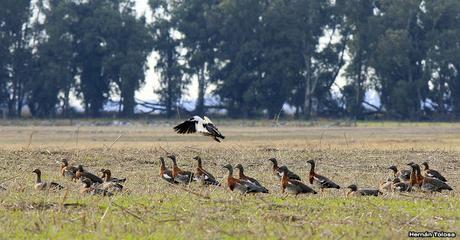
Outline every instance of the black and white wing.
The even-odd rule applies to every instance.
[[[335,188],[340,189],[340,186],[332,181],[333,180],[328,179],[328,178],[317,174],[317,175],[314,176],[314,180],[318,182],[317,183],[320,187],[321,188]]]
[[[204,126],[210,135],[224,139],[225,138],[215,126],[211,123],[208,123],[204,125]]]
[[[203,125],[206,130],[208,134],[214,137],[216,141],[220,141],[216,138],[226,139],[225,138],[220,132],[216,126],[210,121],[210,119],[205,116],[204,119],[204,123]]]
[[[186,134],[195,133],[197,132],[196,127],[197,122],[198,124],[198,120],[194,117],[193,117],[174,127],[174,129],[177,133],[182,134]]]
[[[427,177],[434,178],[444,182],[447,182],[446,178],[439,173],[438,171],[432,169],[428,169],[430,170],[427,170],[425,174],[426,174]]]

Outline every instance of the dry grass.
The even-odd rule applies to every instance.
[[[357,127],[319,126],[307,127],[297,123],[289,123],[276,127],[266,122],[222,122],[220,130],[228,136],[221,145],[203,137],[175,135],[167,121],[150,125],[138,123],[124,127],[102,126],[0,126],[0,184],[9,190],[0,193],[0,238],[92,238],[105,239],[136,238],[222,239],[245,238],[294,239],[311,238],[316,239],[405,238],[408,231],[443,230],[460,232],[460,203],[458,189],[460,182],[458,157],[460,153],[460,124],[428,124],[362,123]],[[376,186],[390,175],[386,168],[392,164],[403,166],[409,161],[420,162],[428,160],[432,166],[445,174],[455,191],[441,194],[412,193],[405,195],[388,193],[378,198],[344,198],[345,191],[326,191],[314,196],[287,196],[280,193],[279,182],[271,175],[268,157],[276,157],[306,180],[308,169],[305,163],[309,158],[317,159],[318,172],[330,177],[343,186],[353,183],[363,186]],[[183,189],[167,184],[158,178],[158,157],[164,154],[164,150],[178,154],[178,163],[184,169],[194,169],[193,156],[200,155],[204,161],[204,167],[222,180],[226,173],[221,167],[224,163],[243,164],[248,175],[256,177],[272,192],[268,195],[243,196],[230,192],[226,188],[204,187],[193,184]],[[80,185],[60,178],[56,161],[64,157],[73,162],[82,164],[95,173],[99,168],[110,168],[114,176],[127,177],[126,192],[111,198],[79,195],[78,190]],[[58,193],[37,192],[33,188],[34,177],[32,170],[37,167],[42,168],[44,180],[56,180],[65,185],[68,190]]]

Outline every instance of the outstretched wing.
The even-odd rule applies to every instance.
[[[174,127],[174,129],[177,133],[182,134],[196,133],[196,123],[199,121],[197,121],[192,118]]]

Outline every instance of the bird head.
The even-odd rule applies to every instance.
[[[244,170],[242,165],[241,164],[237,164],[235,167],[235,168],[241,170],[239,171],[243,171]]]
[[[277,164],[277,159],[275,158],[269,158],[268,161],[270,161],[274,164]]]
[[[393,171],[396,172],[397,172],[397,167],[393,165],[389,167],[388,168],[388,169]]]
[[[40,169],[36,168],[38,169],[34,169],[33,172],[37,174],[41,174],[41,173]]]
[[[430,168],[428,167],[428,163],[426,161],[421,164],[422,165],[426,168],[424,169],[426,169]]]
[[[196,156],[192,159],[199,161],[197,160],[201,160],[201,157],[199,156]]]
[[[234,171],[233,170],[233,168],[231,164],[227,164],[222,167],[226,169],[230,172]]]
[[[308,160],[307,163],[313,165],[315,164],[315,161],[311,159],[312,160]]]
[[[353,191],[357,191],[357,186],[354,184],[349,185],[347,188],[350,188],[352,192]]]

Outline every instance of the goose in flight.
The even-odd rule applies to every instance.
[[[220,132],[218,129],[211,121],[208,117],[204,116],[204,119],[198,116],[195,116],[174,127],[175,132],[179,133],[180,134],[184,134],[199,133],[205,136],[209,136],[213,138],[216,142],[221,142],[220,139],[224,139],[225,138]]]

